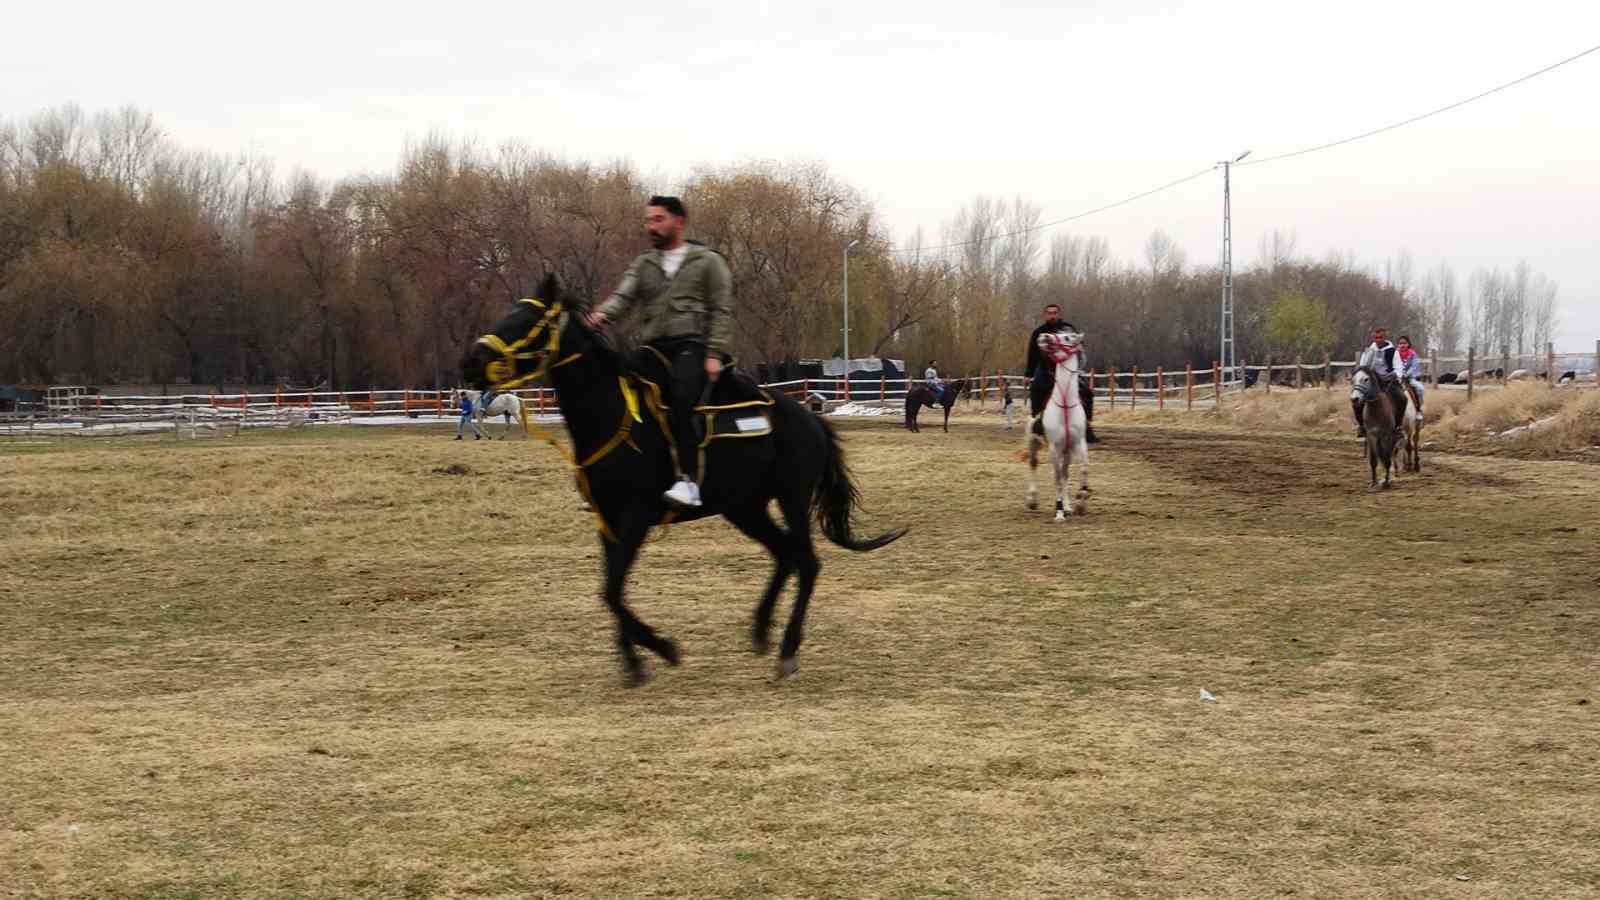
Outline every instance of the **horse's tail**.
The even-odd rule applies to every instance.
[[[827,420],[817,416],[816,420],[824,433],[823,467],[820,480],[813,498],[813,508],[823,534],[835,544],[846,549],[861,552],[873,550],[891,543],[907,533],[907,528],[895,529],[869,539],[857,539],[852,532],[851,514],[860,501],[859,492],[853,483],[843,455],[843,450],[837,432]]]

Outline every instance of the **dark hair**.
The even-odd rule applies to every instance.
[[[1046,310],[1053,308],[1060,310],[1060,305],[1056,303],[1048,303],[1042,308]]]
[[[1415,344],[1412,340],[1409,335],[1402,334],[1398,338],[1398,340],[1402,340],[1410,344]]]
[[[671,215],[682,218],[687,218],[686,209],[680,198],[673,196],[653,195],[646,205],[664,208]]]

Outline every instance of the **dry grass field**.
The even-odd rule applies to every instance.
[[[719,522],[673,527],[647,548],[630,587],[634,609],[681,645],[686,660],[637,691],[622,688],[598,588],[598,542],[553,451],[534,442],[450,442],[446,430],[307,430],[204,440],[0,445],[0,897],[787,897],[1593,897],[1600,893],[1600,550],[1600,466],[1437,454],[1389,493],[1369,495],[1358,443],[1315,433],[1254,437],[1222,418],[1201,428],[1119,414],[1102,417],[1089,516],[1058,525],[1023,509],[1018,443],[989,416],[962,415],[943,433],[906,434],[889,418],[841,425],[867,505],[862,531],[908,524],[908,538],[867,556],[827,548],[799,676],[779,685],[746,646],[747,619],[769,571],[762,551]]]

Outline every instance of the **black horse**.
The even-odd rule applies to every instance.
[[[948,423],[950,412],[959,396],[968,390],[968,382],[965,378],[947,384],[941,398],[936,400],[932,390],[924,384],[914,386],[908,390],[905,403],[905,427],[910,431],[919,432],[918,415],[923,406],[934,408],[942,407],[944,414],[944,431],[948,433]]]
[[[650,529],[659,524],[720,515],[767,550],[775,559],[775,572],[754,613],[750,635],[755,653],[767,653],[775,603],[790,574],[798,573],[798,590],[780,647],[778,678],[794,673],[808,605],[820,567],[810,530],[812,515],[829,541],[856,552],[884,547],[906,533],[902,528],[868,539],[853,537],[851,515],[860,498],[848,472],[838,436],[830,424],[781,393],[771,394],[771,435],[762,439],[715,440],[706,445],[701,475],[703,507],[678,514],[662,496],[676,477],[663,421],[642,399],[650,394],[604,338],[589,329],[583,309],[565,300],[558,279],[549,274],[540,285],[540,299],[520,301],[514,311],[466,351],[461,363],[463,380],[473,386],[511,387],[547,375],[555,390],[571,441],[579,485],[597,518],[605,560],[603,599],[617,621],[617,643],[628,683],[641,685],[649,675],[634,647],[643,646],[674,666],[680,661],[677,646],[639,619],[624,603],[625,580]],[[737,388],[727,380],[744,377],[729,368],[718,382],[719,392]],[[767,510],[776,499],[788,527],[781,530]]]

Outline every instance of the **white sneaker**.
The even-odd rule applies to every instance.
[[[664,494],[667,500],[679,506],[686,507],[698,507],[702,505],[697,484],[683,477]]]

